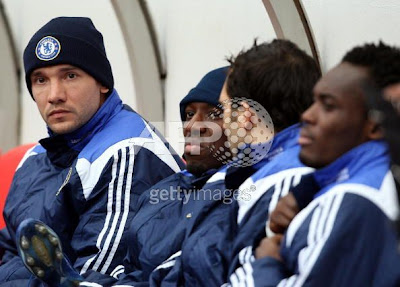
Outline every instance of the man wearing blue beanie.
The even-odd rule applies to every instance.
[[[227,75],[228,67],[223,67],[211,71],[203,77],[196,87],[189,91],[188,95],[180,102],[180,109],[181,119],[184,123],[185,148],[184,153],[184,158],[187,164],[187,170],[193,174],[200,175],[209,169],[221,167],[222,163],[215,156],[215,148],[218,148],[224,144],[226,139],[222,132],[222,112],[220,108],[219,99],[217,96],[220,92]]]
[[[126,255],[126,231],[137,207],[139,196],[146,190],[161,180],[179,171],[183,165],[179,157],[171,151],[165,141],[144,119],[123,103],[115,89],[111,67],[106,55],[102,35],[95,27],[89,18],[77,17],[59,17],[52,20],[37,31],[30,40],[24,52],[25,76],[27,87],[48,129],[49,136],[43,139],[26,154],[15,174],[4,210],[4,216],[7,226],[0,235],[0,244],[5,250],[0,269],[0,282],[4,286],[26,286],[31,276],[30,271],[40,278],[50,279],[61,265],[63,253],[68,257],[73,267],[81,273],[91,270],[104,274],[110,274]],[[15,233],[21,223],[33,228],[29,233]],[[48,225],[56,232],[52,235],[36,219]],[[38,251],[35,257],[28,254],[30,250]],[[16,252],[16,243],[20,248],[21,259]],[[50,258],[56,259],[53,265],[49,265]]]
[[[64,282],[62,286],[73,286],[68,284],[74,284],[80,281],[80,286],[108,286],[130,282],[147,282],[150,273],[165,260],[180,249],[185,235],[185,222],[191,218],[185,210],[185,205],[190,194],[202,188],[203,184],[214,174],[223,163],[215,158],[214,151],[222,146],[226,141],[226,137],[222,132],[222,114],[218,100],[228,71],[228,66],[209,71],[180,103],[180,112],[184,130],[185,142],[184,157],[187,163],[186,170],[177,173],[168,177],[156,184],[141,195],[137,207],[137,211],[129,227],[128,248],[126,258],[111,272],[111,276],[106,276],[95,270],[88,270],[80,276],[79,270],[68,267],[67,260],[63,260],[63,268],[43,268],[50,276],[40,278],[49,286],[59,286],[60,282]],[[19,234],[31,233],[37,236],[39,232],[27,225],[19,227]],[[24,253],[22,243],[19,248],[26,257],[36,257],[36,251],[29,249]],[[57,235],[45,225],[39,223],[46,231],[57,239]],[[57,260],[52,259],[52,265],[57,265]],[[28,266],[29,262],[25,260]]]

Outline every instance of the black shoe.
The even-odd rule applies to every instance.
[[[16,235],[16,244],[20,256],[27,269],[39,279],[50,286],[59,286],[66,287],[79,286],[79,283],[83,281],[83,277],[72,267],[67,258],[63,254],[60,240],[56,233],[51,228],[41,221],[33,219],[26,219],[18,227]]]

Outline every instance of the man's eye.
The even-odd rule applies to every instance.
[[[191,118],[194,116],[194,112],[190,111],[186,112],[186,119],[190,119]]]
[[[322,104],[323,108],[327,111],[330,111],[336,108],[336,105],[332,103],[328,102],[323,102]]]
[[[45,80],[44,78],[39,77],[35,79],[34,78],[34,82],[38,84],[42,84],[46,81]]]
[[[67,76],[69,79],[73,79],[76,78],[76,74],[72,73],[68,73]]]

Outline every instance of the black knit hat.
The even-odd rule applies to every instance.
[[[204,102],[215,106],[219,106],[219,100],[220,94],[226,78],[228,71],[228,66],[220,68],[211,71],[204,76],[200,81],[197,86],[190,90],[188,94],[181,100],[180,104],[180,108],[181,120],[184,121],[186,120],[185,109],[188,104],[194,102]]]
[[[113,89],[114,83],[112,71],[110,64],[107,58],[102,35],[95,27],[90,19],[85,17],[59,17],[51,20],[34,34],[25,49],[23,57],[24,62],[26,83],[29,91],[32,95],[30,75],[35,69],[43,67],[61,64],[69,64],[80,68],[89,74],[103,85],[110,89],[110,93]]]

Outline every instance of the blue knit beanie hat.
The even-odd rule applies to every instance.
[[[90,19],[85,17],[59,17],[51,20],[36,32],[30,40],[24,52],[23,58],[24,62],[26,84],[31,95],[32,95],[30,75],[37,68],[62,64],[69,64],[80,68],[89,74],[112,92],[114,84],[113,76],[111,66],[107,58],[102,35],[95,27]]]
[[[188,104],[194,102],[204,102],[214,106],[218,106],[220,94],[224,83],[227,76],[229,66],[225,66],[211,71],[204,76],[200,81],[197,86],[190,90],[188,94],[184,97],[180,103],[180,108],[181,120],[184,121],[186,120],[185,109]]]

